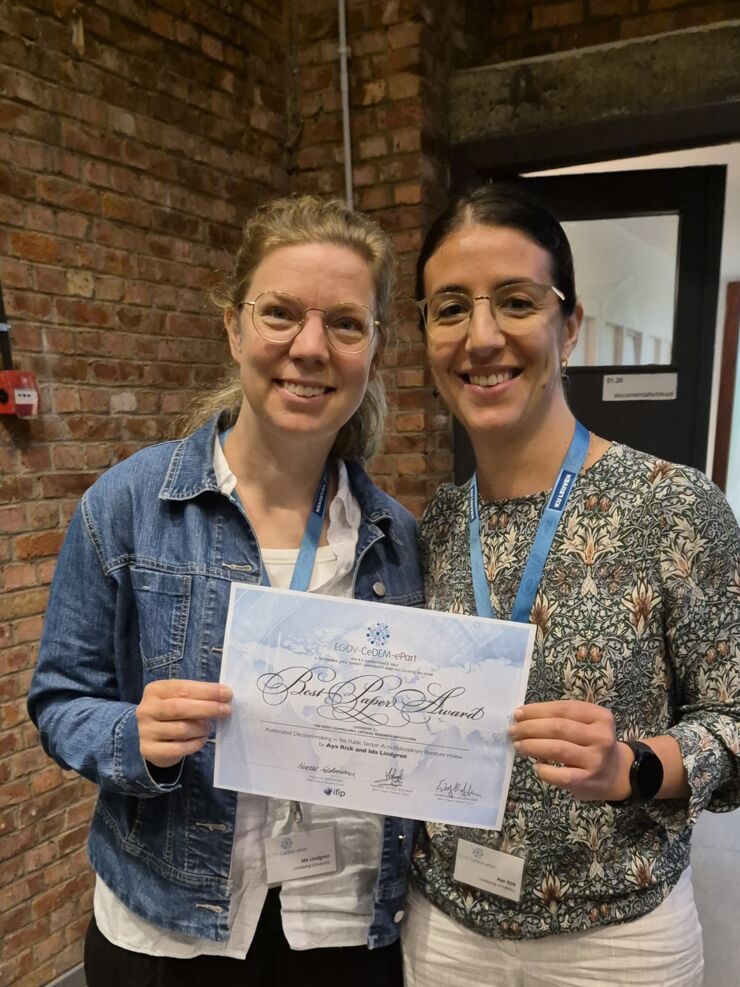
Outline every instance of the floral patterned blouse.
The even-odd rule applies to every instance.
[[[556,534],[530,617],[537,629],[526,702],[573,698],[608,706],[614,713],[618,737],[625,739],[671,734],[680,745],[692,794],[688,800],[661,800],[645,806],[576,801],[570,794],[540,782],[527,758],[515,757],[503,828],[498,832],[426,823],[415,853],[412,879],[431,902],[467,928],[494,938],[527,939],[626,921],[656,909],[689,863],[691,828],[702,808],[726,812],[740,805],[740,531],[725,499],[702,473],[614,444],[598,461],[580,474]],[[420,537],[428,608],[459,613],[475,613],[469,554],[467,515],[468,486],[440,488],[421,521]],[[546,497],[542,494],[481,504],[481,541],[495,612],[508,618]],[[521,899],[515,902],[457,883],[452,877],[458,836],[526,858]]]

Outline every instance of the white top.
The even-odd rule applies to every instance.
[[[202,953],[244,959],[251,943],[267,893],[263,842],[269,837],[291,832],[291,806],[288,801],[238,793],[230,878],[233,886],[230,938],[225,942],[190,937],[161,929],[130,911],[98,877],[94,894],[94,913],[99,930],[114,945],[149,955],[189,959]],[[373,912],[373,892],[381,859],[384,817],[373,814],[302,804],[304,826],[335,825],[338,872],[285,882],[280,893],[283,929],[292,949],[365,945]],[[327,595],[351,597],[354,572],[354,557],[362,513],[351,491],[345,464],[338,462],[338,491],[329,508],[328,546],[319,547],[308,591]],[[260,552],[272,586],[288,589],[298,550],[271,549]],[[221,492],[230,496],[237,482],[229,467],[219,441],[214,442],[214,468]]]

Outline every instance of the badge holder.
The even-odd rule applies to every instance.
[[[335,873],[337,869],[337,857],[334,825],[329,825],[316,828],[306,828],[301,803],[292,802],[292,827],[290,833],[269,838],[264,842],[267,885],[272,886],[280,885],[289,881],[303,878]]]
[[[458,882],[515,902],[521,899],[523,879],[527,861],[526,855],[519,856],[465,839],[458,839],[453,877]],[[501,838],[497,835],[496,840],[500,846]]]

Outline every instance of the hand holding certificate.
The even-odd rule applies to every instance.
[[[214,784],[219,787],[312,803],[484,828],[500,828],[514,753],[506,733],[514,708],[523,702],[535,629],[530,625],[233,584],[226,630],[221,680],[233,689],[232,718],[218,726]]]

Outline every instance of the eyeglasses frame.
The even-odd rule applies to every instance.
[[[280,291],[276,289],[264,289],[253,301],[245,300],[236,305],[239,310],[248,305],[252,307],[252,322],[258,334],[267,341],[279,344],[290,343],[298,336],[305,326],[308,313],[312,311],[322,313],[322,325],[329,344],[336,352],[346,354],[356,354],[364,352],[371,346],[381,328],[381,323],[376,319],[372,310],[367,306],[354,302],[339,302],[328,310],[310,306],[306,307],[300,298],[288,292]],[[294,299],[301,304],[304,313],[303,317],[296,325],[294,331],[283,339],[276,339],[265,335],[260,329],[254,315],[254,307],[262,296],[271,293]],[[344,306],[355,306],[364,308],[369,312],[372,318],[372,332],[366,344],[358,349],[345,349],[337,346],[333,340],[327,322],[328,313],[335,308],[340,308]]]
[[[489,301],[489,310],[493,318],[496,318],[491,305],[493,294],[485,294],[472,296],[463,291],[454,291],[446,292],[435,292],[423,299],[414,301],[415,307],[419,309],[426,332],[431,332],[427,320],[426,309],[431,299],[440,294],[462,295],[474,302],[485,299]],[[504,283],[499,288],[511,288],[519,286],[534,286],[552,291],[561,302],[565,302],[565,295],[560,289],[553,285],[528,281]],[[466,319],[461,321],[458,326],[464,326],[467,333],[469,325],[472,320],[473,308]]]

